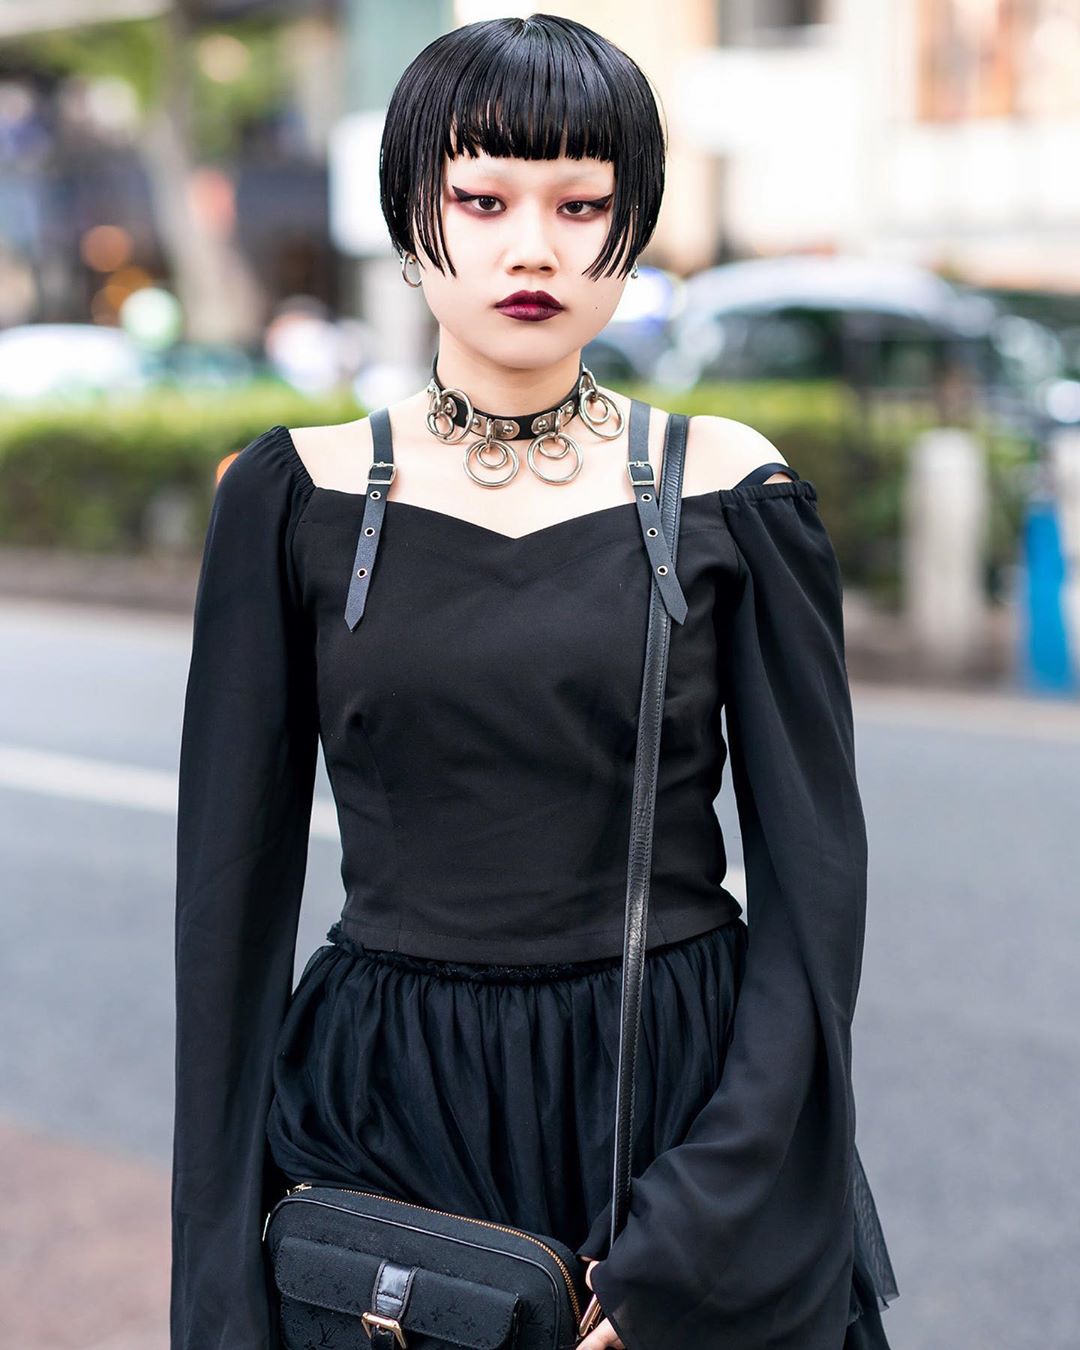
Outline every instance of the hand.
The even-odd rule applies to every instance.
[[[595,1328],[576,1344],[575,1350],[614,1350],[625,1350],[625,1347],[609,1320],[604,1317]],[[587,1286],[592,1290],[592,1270],[600,1262],[594,1258],[585,1258],[589,1263],[586,1270],[585,1279]]]

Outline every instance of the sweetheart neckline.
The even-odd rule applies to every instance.
[[[385,507],[403,508],[484,534],[508,544],[517,544],[547,534],[564,527],[637,507],[636,500],[620,502],[573,515],[515,536],[457,515],[403,499],[386,496]],[[708,490],[702,493],[682,495],[682,508],[708,502],[720,503],[725,500],[757,499],[762,496],[811,495],[816,492],[810,480],[800,478]],[[294,464],[311,493],[331,498],[366,500],[367,493],[327,487],[315,483],[297,448],[289,427],[278,423],[272,430],[281,432]]]
[[[581,513],[535,528],[520,535],[511,535],[459,516],[406,500],[387,497],[385,505],[398,511],[402,508],[445,522],[488,535],[507,543],[519,543],[539,535],[543,535],[566,526],[636,507],[636,502],[632,501],[613,504],[590,511]],[[346,490],[328,488],[312,483],[312,492],[335,498],[356,499],[363,503],[367,494],[350,492]],[[698,503],[715,496],[714,491],[692,496],[684,496],[682,500],[684,509],[688,503]]]

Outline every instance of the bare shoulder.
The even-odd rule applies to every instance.
[[[684,479],[686,495],[694,495],[733,487],[758,466],[769,462],[787,463],[786,458],[766,436],[747,424],[727,417],[710,415],[695,415],[690,419],[685,459]],[[776,472],[766,482],[795,481],[792,475]]]
[[[365,489],[370,456],[371,440],[366,416],[346,423],[288,429],[295,450],[316,486],[340,490],[361,492]]]

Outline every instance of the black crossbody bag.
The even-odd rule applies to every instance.
[[[409,1202],[390,1195],[329,1185],[301,1183],[290,1188],[266,1216],[262,1237],[278,1296],[279,1333],[285,1350],[332,1346],[337,1350],[437,1350],[569,1350],[604,1315],[586,1285],[581,1259],[557,1238]],[[632,481],[652,580],[634,773],[622,973],[611,1222],[612,1244],[629,1212],[632,1126],[660,741],[672,620],[683,623],[687,606],[675,573],[688,417],[672,413],[666,427],[659,502],[648,454],[649,405],[632,400],[627,469]],[[369,526],[379,527],[385,500],[368,490],[361,539],[363,592],[358,598],[351,587],[347,614],[360,618],[374,554]],[[391,468],[389,477],[369,477],[369,482],[392,482],[392,456],[383,409],[371,414],[376,440],[373,468]]]

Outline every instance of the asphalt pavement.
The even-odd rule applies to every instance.
[[[883,1317],[894,1350],[1075,1350],[1080,1341],[1077,1121],[1080,1117],[1080,834],[1080,704],[1015,695],[854,684],[857,756],[870,842],[870,902],[854,1046],[859,1149],[877,1201],[901,1293]],[[165,1350],[168,1285],[168,1179],[172,1107],[172,904],[176,761],[190,637],[190,617],[11,599],[0,601],[0,845],[3,859],[0,960],[0,1138],[7,1174],[0,1224],[0,1343],[33,1350]],[[343,899],[333,807],[321,762],[296,974],[340,911]],[[739,877],[736,814],[728,782],[718,804]]]

